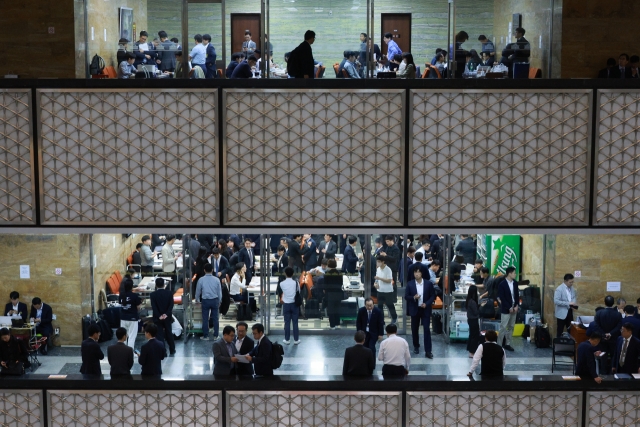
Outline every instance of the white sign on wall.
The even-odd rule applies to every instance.
[[[621,282],[607,282],[607,292],[620,292],[621,290]]]
[[[20,278],[23,279],[29,279],[30,277],[30,266],[28,265],[20,265]]]
[[[574,277],[576,278],[581,277],[581,271],[575,271],[574,273]]]

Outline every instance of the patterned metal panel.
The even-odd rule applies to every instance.
[[[370,225],[403,225],[403,216],[404,90],[225,90],[225,127],[224,131],[226,179],[225,184],[225,223],[234,225],[261,224],[295,225],[302,224],[343,225],[347,224]]]
[[[34,184],[31,108],[31,89],[0,89],[0,224],[35,224],[35,188]]]
[[[549,91],[455,91],[411,90],[412,122],[410,225],[451,224],[476,225],[586,225],[588,220],[590,126],[591,118],[590,107],[591,90],[553,92]]]
[[[618,392],[587,392],[587,410],[586,415],[588,418],[587,426],[591,427],[632,426],[636,426],[640,424],[640,393],[636,392],[622,391]]]
[[[407,413],[406,426],[411,427],[442,427],[511,426],[544,427],[553,426],[578,427],[582,425],[582,392],[567,392],[557,393],[549,392],[529,393],[525,392],[503,393],[457,393],[441,392],[437,393],[417,392],[407,392]]]
[[[353,392],[246,392],[227,392],[227,427],[294,427],[329,427],[356,426],[396,427],[402,425],[402,403],[401,392],[368,393]]]
[[[41,216],[43,224],[65,224],[106,225],[111,224],[214,225],[219,222],[218,206],[216,137],[217,91],[212,89],[184,90],[99,90],[85,91],[63,90],[39,90],[41,157],[40,166]]]
[[[636,225],[640,223],[640,91],[632,90],[617,91],[613,90],[598,90],[598,116],[596,170],[596,182],[594,190],[594,225]]]
[[[40,427],[44,425],[43,422],[42,392],[38,390],[3,390],[0,394],[0,426],[33,427]]]
[[[222,423],[222,412],[221,392],[179,392],[163,391],[159,392],[103,391],[48,391],[50,427],[92,427],[103,426],[134,427],[159,427],[163,426],[184,427],[220,427]]]

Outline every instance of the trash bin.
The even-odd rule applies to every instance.
[[[527,79],[529,78],[529,74],[530,64],[527,62],[517,62],[513,64],[513,78],[516,79]]]

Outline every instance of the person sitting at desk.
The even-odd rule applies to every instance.
[[[42,355],[47,355],[47,347],[51,347],[51,342],[50,338],[53,333],[52,320],[52,310],[50,306],[43,303],[39,297],[32,298],[32,306],[30,316],[34,321],[36,325],[36,333],[47,339],[46,344],[40,347],[40,351]]]
[[[413,57],[411,53],[405,53],[401,56],[403,56],[402,63],[406,66],[401,70],[399,70],[396,76],[399,78],[416,79],[416,68]]]
[[[117,74],[119,79],[130,79],[135,78],[136,69],[134,63],[136,58],[134,54],[130,52],[125,54],[125,59],[119,63]]]
[[[577,353],[576,371],[575,372],[576,376],[580,376],[582,378],[593,378],[599,385],[602,381],[602,378],[597,375],[596,368],[596,364],[595,357],[599,357],[603,352],[598,350],[598,346],[602,336],[599,331],[594,331],[589,337],[588,341],[583,342],[578,346]]]
[[[10,301],[12,302],[6,304],[5,309],[4,316],[10,316],[19,315],[25,323],[27,320],[27,305],[19,301],[19,293],[16,291],[12,291],[10,294]]]
[[[495,61],[493,57],[491,56],[489,52],[485,51],[481,52],[481,61],[479,65],[482,66],[486,66],[493,67]]]
[[[82,342],[81,348],[82,364],[79,372],[85,375],[101,375],[100,360],[104,359],[104,355],[98,343],[99,338],[101,333],[100,330],[96,324],[91,324],[88,329],[88,338]]]
[[[351,51],[348,54],[347,60],[344,65],[344,69],[347,73],[347,78],[357,79],[361,78],[356,67],[355,63],[357,52]]]
[[[0,375],[21,375],[24,373],[24,369],[31,366],[28,360],[28,351],[25,341],[12,336],[8,328],[2,328],[0,331],[0,364],[1,366]]]
[[[481,376],[486,377],[498,377],[503,376],[503,371],[506,364],[506,354],[503,348],[497,343],[498,335],[495,331],[491,330],[486,332],[485,337],[487,341],[479,346],[478,347],[473,357],[473,361],[467,376],[472,377],[475,370],[480,363],[481,365]]]
[[[244,78],[248,79],[253,77],[253,73],[252,68],[256,67],[257,59],[255,56],[251,55],[247,60],[242,62],[236,66],[231,75],[230,79],[237,79]]]
[[[230,297],[236,301],[248,303],[248,296],[246,278],[245,279],[246,266],[244,263],[238,262],[235,266],[235,273],[232,278],[230,282]]]

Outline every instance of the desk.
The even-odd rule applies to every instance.
[[[351,295],[356,293],[364,295],[364,291],[365,291],[363,283],[360,280],[360,276],[347,276],[343,276],[343,281],[342,290],[350,294]],[[358,287],[351,287],[351,281],[357,281],[359,285]]]
[[[145,276],[140,282],[136,288],[133,288],[133,292],[137,293],[142,296],[149,296],[151,292],[156,291],[155,285],[155,281],[157,277],[161,278],[165,280],[165,286],[171,283],[171,278],[164,276]]]
[[[247,289],[248,293],[260,294],[260,277],[256,276],[253,276],[251,281]],[[268,294],[275,294],[277,289],[278,281],[278,277],[269,277],[269,285]]]
[[[586,329],[580,327],[572,322],[572,323],[569,329],[569,334],[575,341],[576,361],[577,359],[577,349],[579,345],[583,342],[588,340],[588,337],[586,335]]]

